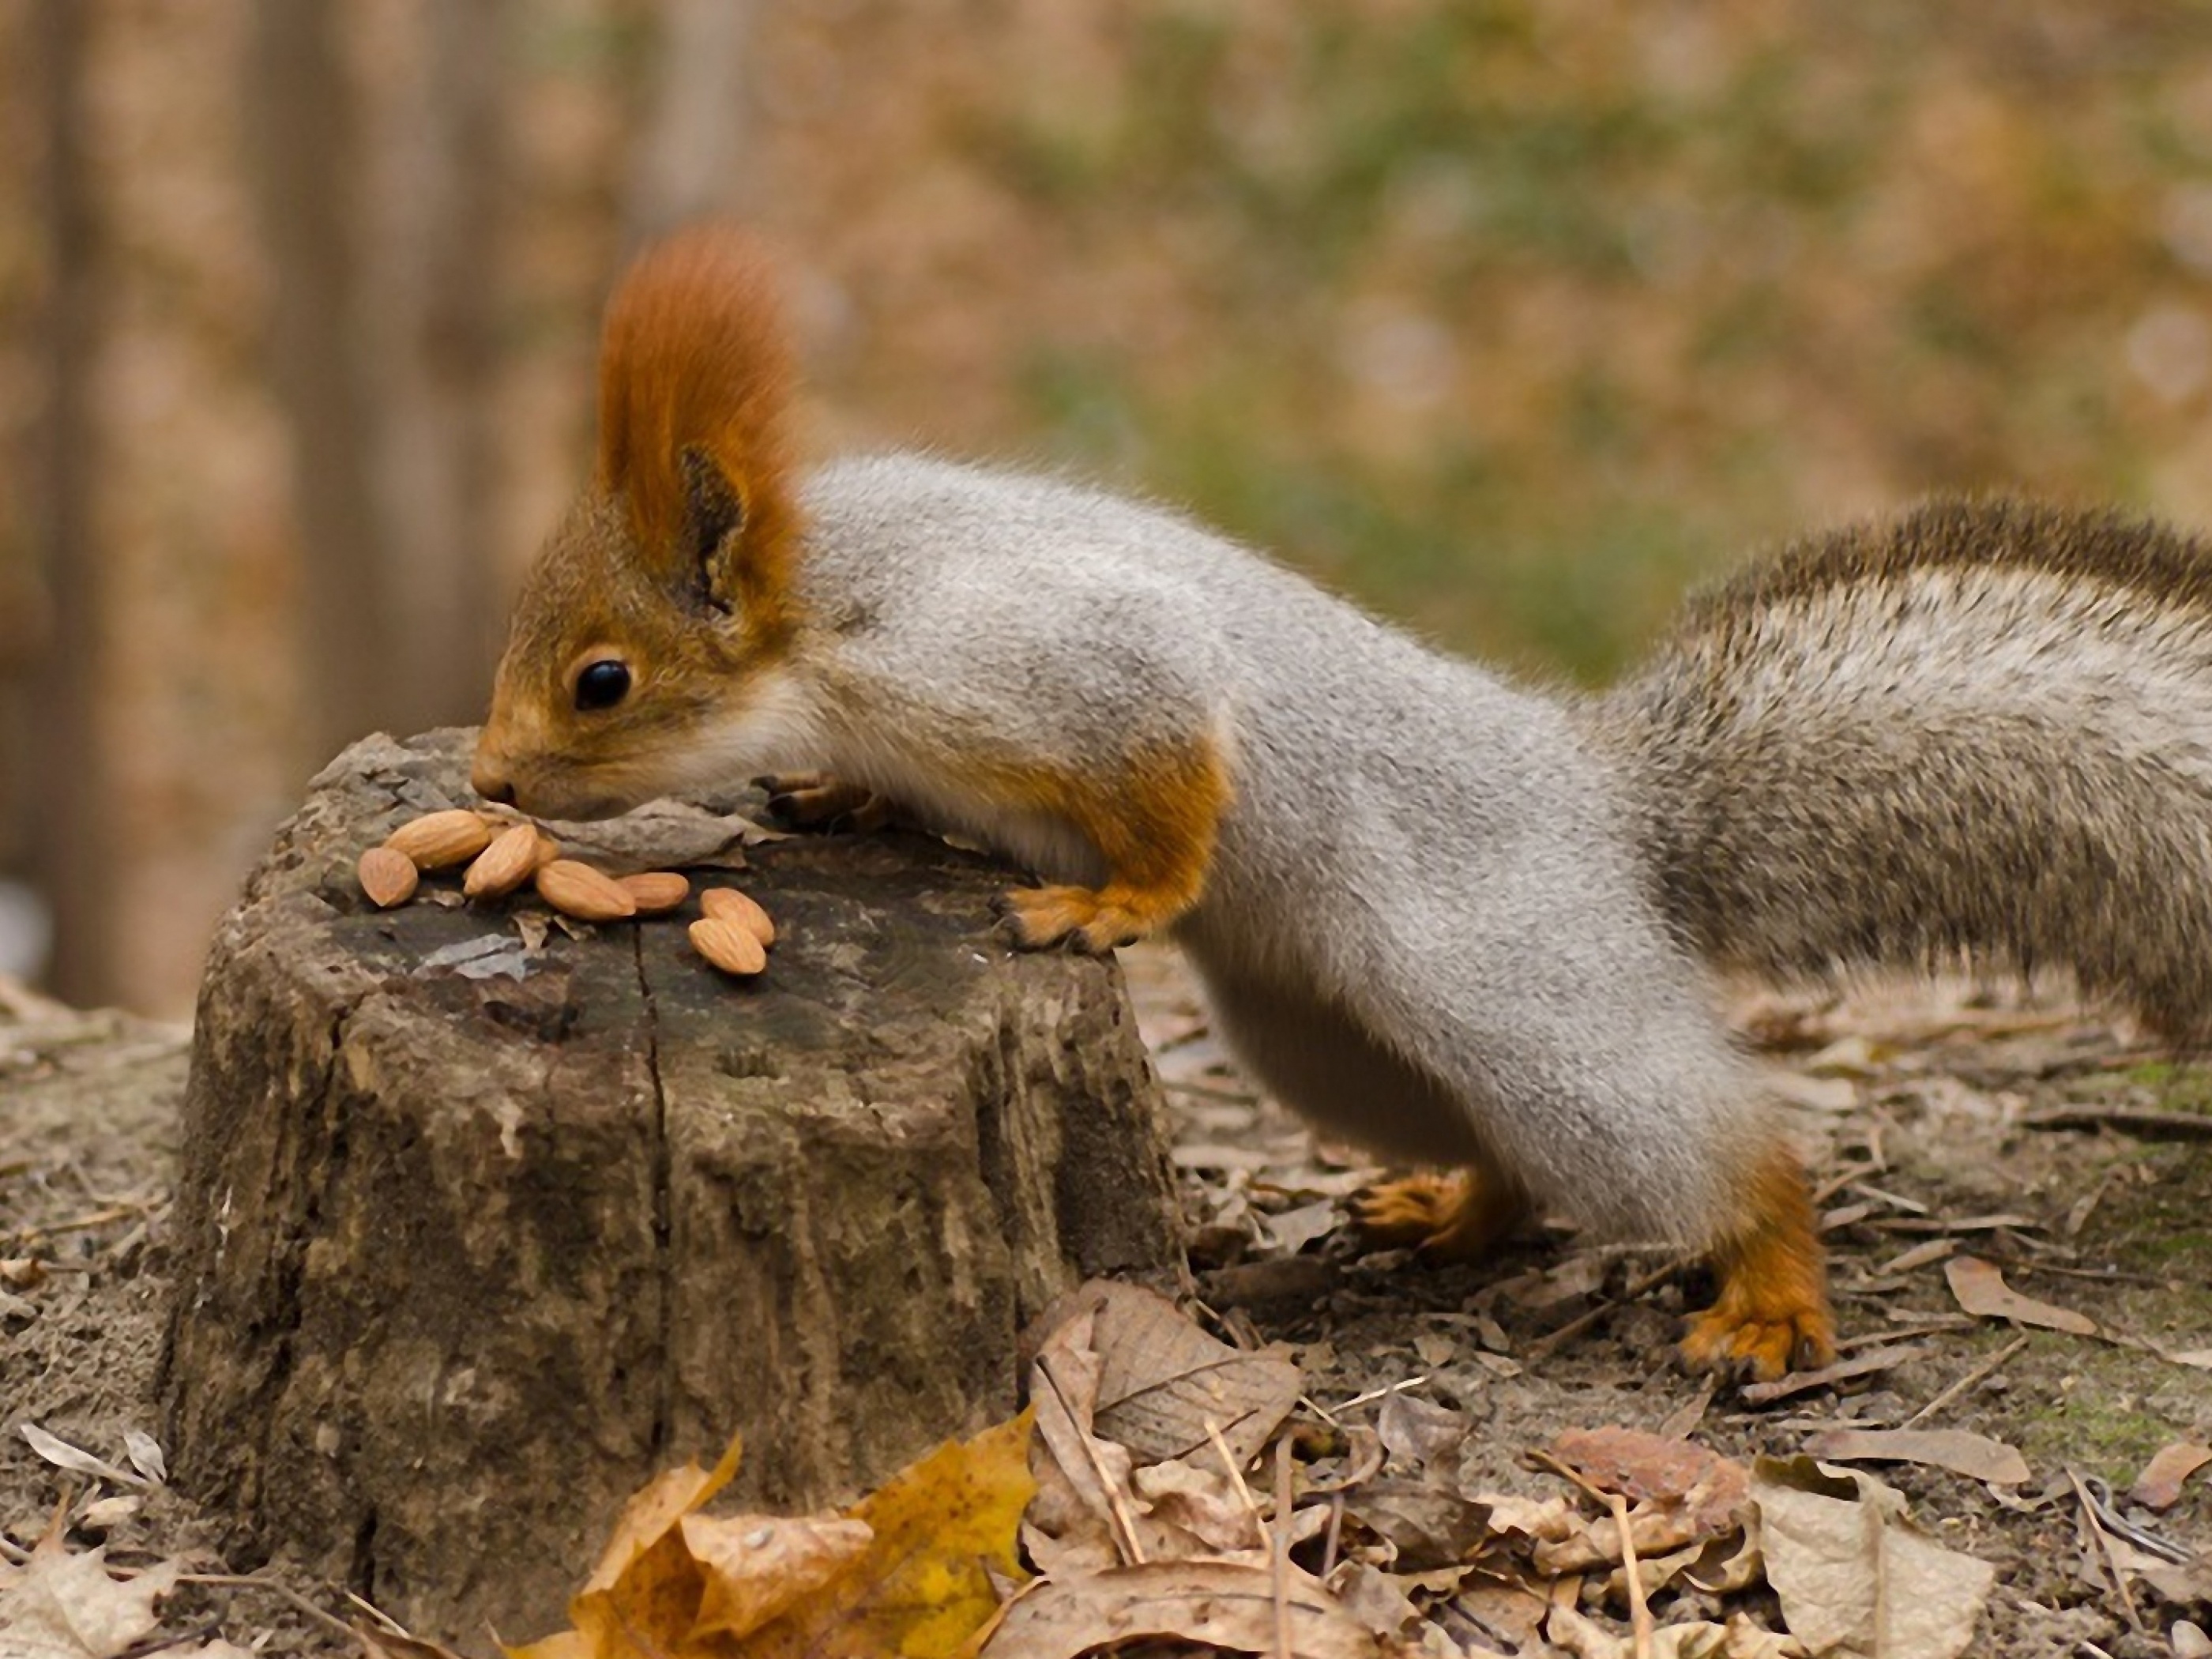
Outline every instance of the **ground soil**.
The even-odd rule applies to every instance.
[[[1555,1226],[1482,1265],[1434,1268],[1400,1253],[1361,1252],[1340,1225],[1341,1200],[1373,1173],[1352,1154],[1321,1146],[1242,1081],[1218,1048],[1172,954],[1144,949],[1125,956],[1146,1033],[1170,1093],[1202,1302],[1232,1334],[1291,1344],[1307,1372],[1309,1399],[1331,1407],[1396,1383],[1481,1423],[1491,1485],[1549,1495],[1559,1485],[1522,1460],[1564,1431],[1610,1424],[1682,1429],[1729,1455],[1797,1452],[1811,1432],[1841,1423],[1894,1426],[1997,1357],[2016,1333],[1960,1315],[1939,1263],[1891,1267],[1905,1253],[1942,1239],[2001,1265],[2014,1289],[2089,1314],[2121,1342],[2037,1330],[1994,1371],[1946,1401],[1923,1425],[1972,1429],[2017,1446],[2033,1478],[2008,1498],[1959,1476],[1902,1465],[1881,1469],[1939,1540],[1996,1563],[1999,1575],[1977,1651],[2000,1659],[2091,1653],[2161,1655],[2177,1610],[2137,1591],[2138,1632],[2083,1550],[2068,1471],[2124,1489],[2162,1445],[2212,1439],[2212,1372],[2161,1357],[2212,1347],[2212,1140],[2146,1140],[2106,1127],[2054,1131],[2027,1127],[2041,1109],[2212,1110],[2212,1067],[2179,1063],[2112,1024],[1963,988],[1847,1000],[1745,999],[1735,1016],[1774,1067],[1824,1188],[1842,1323],[1850,1352],[1903,1341],[1919,1354],[1843,1395],[1825,1389],[1754,1408],[1671,1367],[1668,1347],[1680,1315],[1706,1291],[1693,1273],[1656,1276],[1662,1255],[1587,1245]],[[180,1029],[65,1010],[15,994],[0,1001],[0,1257],[43,1262],[43,1276],[0,1292],[0,1549],[26,1546],[93,1483],[41,1460],[15,1430],[27,1421],[120,1463],[125,1429],[161,1435],[154,1395],[169,1298],[166,1222],[188,1038]],[[170,1628],[210,1626],[271,1654],[345,1651],[321,1615],[353,1616],[339,1588],[287,1573],[270,1566],[278,1590],[190,1587],[175,1601]],[[130,1564],[185,1554],[216,1571],[265,1566],[224,1555],[224,1528],[159,1485],[105,1533],[112,1560]],[[2136,1517],[2198,1552],[2212,1547],[2212,1472],[2203,1473],[2165,1514]],[[1556,1346],[1551,1334],[1593,1309],[1607,1310]]]

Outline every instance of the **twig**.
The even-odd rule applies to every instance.
[[[1268,1534],[1266,1518],[1256,1501],[1214,1422],[1209,1417],[1205,1423],[1206,1432],[1224,1466],[1229,1478],[1254,1526],[1255,1534],[1263,1543],[1267,1540]]]
[[[1291,1443],[1289,1436],[1282,1436],[1276,1441],[1274,1531],[1272,1543],[1270,1565],[1274,1611],[1274,1659],[1295,1659],[1290,1626],[1288,1571],[1291,1523]]]
[[[1340,1413],[1382,1399],[1391,1395],[1425,1386],[1431,1379],[1427,1373],[1369,1390],[1341,1403],[1334,1409]]]
[[[2130,1629],[2139,1635],[2146,1630],[2108,1535],[2099,1516],[2096,1505],[2071,1467],[2065,1471],[2109,1575]]]
[[[275,1595],[323,1626],[351,1641],[356,1634],[352,1627],[283,1583],[249,1575],[222,1574],[188,1574],[180,1576],[177,1583],[261,1590]]]
[[[1134,1525],[1134,1522],[1119,1490],[1103,1466],[1092,1437],[1078,1419],[1054,1370],[1050,1355],[1040,1355],[1036,1368],[1050,1387],[1060,1410],[1066,1415],[1075,1431],[1092,1474],[1104,1496],[1127,1565],[1145,1565],[1147,1559]]]
[[[2112,1128],[2147,1139],[2212,1139],[2212,1114],[2144,1109],[2075,1107],[2046,1109],[2024,1115],[2016,1121],[2020,1127],[2031,1129],[2068,1130]]]
[[[1923,1421],[1995,1372],[2028,1344],[2030,1338],[2022,1334],[2002,1349],[1986,1363],[1963,1376],[1931,1399],[1899,1425],[1899,1428],[1911,1428]]]
[[[1618,1298],[1601,1304],[1532,1343],[1521,1357],[1527,1363],[1547,1358],[1560,1346],[1577,1336],[1605,1317],[1636,1300],[1686,1270],[1693,1258],[1686,1255],[1676,1257],[1631,1282]]]
[[[67,1220],[17,1229],[9,1236],[12,1243],[19,1244],[33,1243],[66,1233],[87,1231],[143,1213],[151,1206],[148,1201],[113,1205],[101,1210]]]
[[[1623,1495],[1601,1489],[1549,1452],[1533,1449],[1527,1455],[1530,1461],[1556,1472],[1611,1510],[1622,1553],[1622,1563],[1630,1603],[1636,1659],[1651,1659],[1656,1630],[1640,1576],[1640,1567],[1633,1540],[1628,1502]]]

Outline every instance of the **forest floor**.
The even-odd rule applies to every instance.
[[[1179,960],[1163,950],[1124,953],[1139,1019],[1167,1089],[1191,1222],[1200,1303],[1229,1335],[1284,1344],[1304,1371],[1306,1399],[1351,1415],[1394,1395],[1415,1396],[1473,1425],[1459,1473],[1464,1486],[1551,1497],[1571,1491],[1527,1459],[1568,1431],[1615,1425],[1692,1438],[1732,1459],[1794,1455],[1834,1430],[1961,1430],[2017,1449],[2028,1478],[1979,1478],[1909,1461],[1881,1467],[1927,1535],[1996,1568],[1973,1652],[1998,1658],[2191,1653],[2207,1607],[2166,1601],[2143,1579],[2116,1589],[2114,1558],[2083,1521],[2090,1493],[2128,1494],[2162,1450],[2212,1438],[2212,1139],[2185,1137],[2212,1106],[2212,1068],[2178,1063],[2105,1023],[1956,988],[1934,994],[1743,1000],[1735,1010],[1814,1157],[1846,1352],[1865,1371],[1753,1406],[1668,1364],[1680,1316],[1711,1289],[1657,1254],[1585,1245],[1556,1225],[1480,1266],[1433,1267],[1402,1252],[1361,1251],[1346,1231],[1343,1200],[1376,1172],[1352,1153],[1322,1146],[1243,1081],[1216,1044]],[[73,1549],[104,1538],[111,1566],[185,1559],[194,1571],[225,1571],[222,1530],[145,1469],[126,1434],[161,1437],[155,1386],[171,1293],[166,1231],[189,1033],[109,1012],[76,1012],[0,986],[0,1561],[18,1560],[65,1505]],[[298,1655],[353,1650],[330,1620],[359,1616],[340,1592],[278,1565],[273,1589],[187,1584],[169,1601],[165,1631]],[[2201,1556],[2212,1547],[2212,1470],[2201,1471],[2154,1510],[2115,1496],[2110,1512]],[[1962,1260],[1990,1263],[2020,1297],[2002,1322],[1965,1311]],[[24,1424],[117,1467],[107,1477],[59,1466]],[[2037,1328],[2056,1309],[2094,1334]]]

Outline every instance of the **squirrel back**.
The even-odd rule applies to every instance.
[[[2212,1030],[2212,548],[2148,521],[2011,501],[1948,500],[1793,544],[1692,601],[1675,631],[1640,668],[1585,710],[1591,736],[1617,759],[1659,905],[1689,945],[1715,965],[1790,981],[1861,967],[2069,969],[2087,994],[2118,996],[2166,1038],[2203,1042]]]

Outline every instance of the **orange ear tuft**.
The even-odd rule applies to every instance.
[[[684,456],[694,450],[711,460],[735,494],[742,515],[736,575],[748,616],[758,623],[780,623],[787,599],[796,521],[783,432],[793,371],[769,260],[750,237],[725,226],[703,225],[678,233],[645,250],[626,272],[609,301],[602,343],[599,483],[626,502],[642,556],[674,582],[692,580],[698,556]]]

